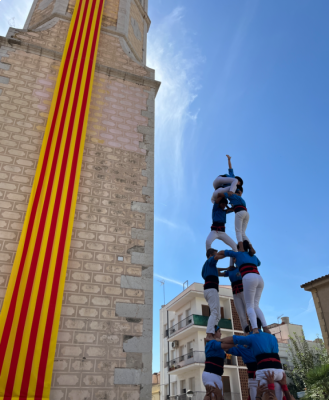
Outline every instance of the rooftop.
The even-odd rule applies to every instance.
[[[327,281],[329,281],[329,275],[326,275],[321,277],[306,283],[302,285],[301,284],[301,288],[305,288],[303,289],[307,290],[307,285],[309,289],[310,288],[318,285],[319,284],[323,283]]]

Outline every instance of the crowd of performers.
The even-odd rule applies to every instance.
[[[285,374],[280,359],[277,339],[271,333],[267,326],[266,320],[259,304],[264,285],[263,279],[259,273],[260,260],[255,256],[256,252],[246,234],[249,217],[245,201],[242,197],[243,191],[243,179],[234,175],[231,163],[231,157],[227,155],[229,166],[229,174],[218,176],[213,183],[215,190],[211,199],[213,206],[211,231],[206,241],[206,252],[207,260],[202,269],[202,276],[205,281],[204,288],[204,296],[210,308],[210,315],[207,326],[205,369],[202,378],[207,391],[206,399],[222,399],[222,376],[224,368],[224,361],[227,353],[237,356],[241,356],[248,369],[248,383],[250,400],[256,400],[269,399],[274,400],[293,399],[287,388]],[[218,292],[219,276],[229,277],[231,283],[235,307],[239,316],[244,335],[234,335],[230,337],[221,338],[221,331],[218,325],[220,318],[220,302]],[[235,212],[235,227],[237,243],[225,233],[226,214]],[[215,239],[219,239],[232,249],[217,251],[211,247]],[[217,268],[217,261],[226,257],[230,257],[230,264],[228,268]]]

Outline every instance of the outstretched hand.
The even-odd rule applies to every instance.
[[[260,385],[260,382],[258,382],[257,392],[256,397],[258,397],[262,398],[263,394],[264,393],[268,391],[268,388],[266,384]]]
[[[266,379],[269,385],[270,384],[274,384],[275,380],[274,379],[274,372],[272,371],[273,372],[266,371],[265,373]]]
[[[287,385],[286,375],[287,374],[283,373],[283,378],[279,381],[278,382],[281,386],[286,385]]]
[[[227,155],[225,156],[229,159],[227,160],[231,160],[231,156]]]

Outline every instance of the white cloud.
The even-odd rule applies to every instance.
[[[183,152],[185,139],[184,135],[188,123],[195,123],[198,112],[192,113],[191,105],[195,99],[200,88],[197,82],[198,78],[196,68],[202,61],[197,49],[192,43],[191,32],[187,32],[184,23],[184,8],[176,7],[169,15],[165,16],[161,22],[150,32],[148,44],[148,65],[156,70],[156,79],[162,82],[156,100],[156,151],[157,156],[155,160],[156,165],[157,181],[161,183],[157,188],[162,196],[167,196],[172,192],[176,198],[180,195],[184,186],[183,181],[184,176],[183,163],[184,156]]]
[[[183,282],[180,282],[176,280],[169,278],[156,274],[154,274],[154,277],[159,278],[168,282],[176,284],[180,286],[183,286]]]

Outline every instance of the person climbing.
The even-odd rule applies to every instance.
[[[239,317],[240,323],[242,328],[247,334],[249,331],[249,326],[246,314],[247,314],[244,296],[243,291],[243,287],[242,278],[239,269],[235,267],[230,266],[229,268],[218,268],[218,271],[225,271],[217,274],[224,277],[229,277],[231,284],[233,295],[234,304]],[[231,256],[231,260],[235,260]]]
[[[224,193],[229,191],[233,193],[236,191],[237,185],[242,188],[243,182],[242,178],[235,176],[233,170],[231,162],[231,157],[228,155],[226,155],[228,159],[229,171],[228,169],[229,174],[221,175],[220,175],[214,180],[213,185],[213,186],[215,190],[213,194],[211,200],[214,204],[218,194],[219,193]]]
[[[207,342],[205,349],[205,367],[204,371],[202,375],[202,379],[204,386],[208,385],[214,387],[216,385],[221,391],[223,386],[221,377],[224,371],[224,361],[226,357],[225,352],[234,346],[234,344],[223,344],[217,340],[221,340],[221,331],[219,326],[217,326],[213,328],[215,329],[214,339]]]
[[[277,338],[271,334],[263,332],[261,329],[257,329],[259,334],[254,334],[252,333],[246,336],[239,336],[235,335],[221,339],[222,344],[246,345],[252,350],[257,362],[256,380],[260,382],[260,385],[267,384],[266,377],[268,372],[273,373],[273,379],[276,384],[274,388],[277,399],[282,400],[282,392],[281,387],[278,383],[282,381],[284,373],[278,352],[279,351]]]
[[[238,247],[239,251],[243,251],[243,246],[242,244],[244,240],[248,240],[249,243],[251,243],[249,239],[246,234],[246,230],[248,225],[249,219],[249,214],[246,207],[246,202],[242,197],[243,189],[242,187],[237,189],[235,193],[219,193],[218,198],[219,196],[219,202],[221,198],[227,198],[232,206],[235,213],[235,228],[236,236],[238,243]]]
[[[216,258],[221,259],[227,257],[234,257],[236,260],[236,264],[242,277],[243,291],[247,312],[254,333],[258,333],[257,324],[257,317],[259,318],[263,326],[264,332],[270,333],[264,315],[259,306],[261,295],[264,287],[264,283],[263,279],[259,273],[258,268],[261,264],[258,258],[254,255],[255,251],[246,239],[243,243],[243,251],[236,252],[229,250],[223,250],[217,253]]]
[[[206,331],[207,335],[207,339],[210,340],[214,338],[215,330],[215,326],[217,326],[220,319],[220,303],[218,291],[219,280],[218,275],[217,263],[219,258],[217,250],[209,248],[206,253],[207,260],[203,266],[201,275],[205,281],[204,288],[204,296],[209,306],[210,310],[210,315],[208,319],[207,327]]]
[[[211,231],[208,236],[206,240],[206,251],[210,248],[215,239],[221,240],[226,244],[231,247],[233,251],[237,251],[237,246],[233,239],[225,233],[226,214],[234,211],[232,208],[227,208],[228,202],[225,197],[217,197],[214,206],[213,204],[212,217],[213,222],[211,227]],[[230,265],[233,266],[234,264],[232,257],[230,260]]]

